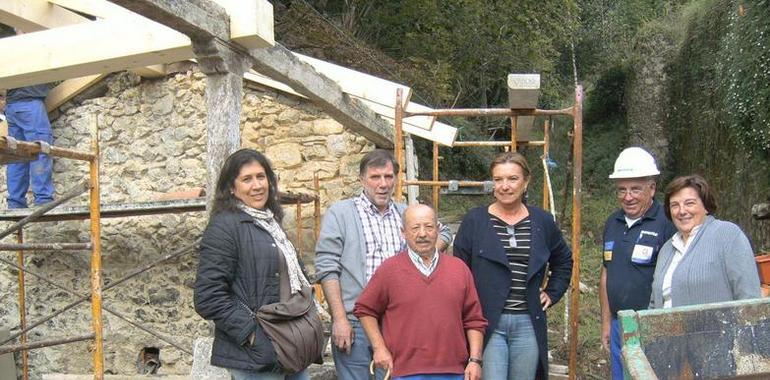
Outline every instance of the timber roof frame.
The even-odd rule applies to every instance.
[[[104,77],[106,73],[128,69],[146,76],[165,76],[163,64],[194,58],[194,41],[207,41],[247,59],[249,65],[270,78],[288,86],[297,93],[312,100],[337,121],[381,147],[393,147],[393,113],[395,98],[388,104],[382,105],[382,94],[358,96],[356,91],[345,91],[352,83],[329,77],[329,65],[361,75],[365,74],[296,54],[275,43],[273,35],[272,5],[266,0],[3,0],[0,4],[0,22],[16,28],[36,32],[0,39],[0,50],[18,53],[16,61],[24,63],[0,69],[0,88],[10,88],[38,83],[65,80],[52,91],[47,101],[49,110],[57,107]],[[451,145],[458,131],[454,128],[428,119],[406,121],[405,129],[445,145]],[[126,52],[125,45],[131,45],[131,32],[147,37],[133,45],[134,52]],[[392,85],[387,88],[407,87],[375,78]],[[409,101],[407,96],[405,106],[422,107]],[[83,55],[87,57],[81,61],[76,60]]]

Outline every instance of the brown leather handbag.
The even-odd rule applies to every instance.
[[[256,319],[271,342],[276,352],[279,363],[287,372],[294,373],[301,371],[313,363],[322,363],[322,357],[326,342],[325,340],[323,324],[315,307],[312,287],[303,287],[300,291],[290,296],[286,301],[264,305],[256,311]]]

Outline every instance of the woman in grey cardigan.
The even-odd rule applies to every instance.
[[[667,187],[665,193],[665,213],[671,219],[678,231],[660,250],[652,286],[651,308],[664,308],[688,305],[710,303],[760,297],[760,285],[752,248],[748,239],[738,226],[730,222],[717,219],[712,215],[716,208],[713,196],[705,179],[697,175],[676,177]]]

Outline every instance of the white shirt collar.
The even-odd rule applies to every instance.
[[[429,265],[425,265],[425,264],[421,256],[408,247],[408,254],[411,260],[415,265],[420,272],[426,276],[430,276],[437,266],[439,258],[438,250],[434,251],[434,255],[430,261]]]
[[[682,254],[686,253],[687,250],[697,234],[703,225],[704,224],[700,224],[700,225],[693,227],[686,242],[683,238],[681,232],[677,232],[672,238],[672,244],[674,248]]]

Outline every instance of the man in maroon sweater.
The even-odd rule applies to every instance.
[[[438,227],[437,217],[433,209],[425,205],[414,205],[407,208],[404,214],[402,232],[409,248],[386,261],[377,270],[356,302],[354,311],[372,345],[375,366],[391,370],[394,379],[440,379],[479,380],[481,376],[483,336],[487,323],[483,316],[472,276],[467,266],[460,260],[448,255],[438,253],[436,246]]]

